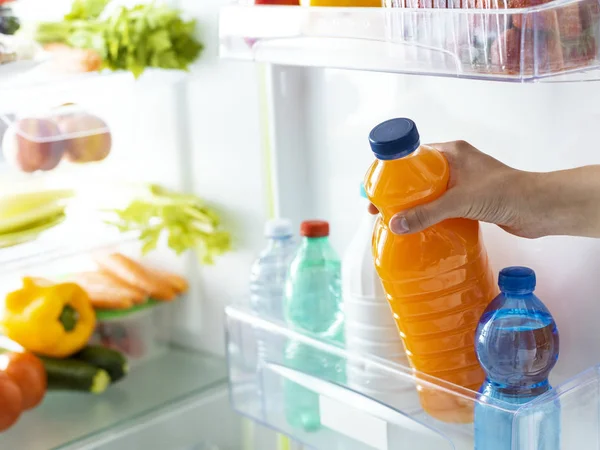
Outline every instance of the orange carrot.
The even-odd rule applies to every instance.
[[[124,281],[117,277],[112,273],[102,269],[100,269],[97,273],[103,276],[106,280],[106,281],[114,286],[129,290],[131,292],[133,304],[140,304],[146,302],[148,298],[148,293],[139,287],[133,286]]]
[[[115,310],[124,309],[122,310],[129,309],[134,305],[129,301],[125,301],[121,298],[95,297],[94,298],[90,297],[91,302],[94,309],[100,310],[105,309]]]
[[[133,306],[134,303],[140,303],[144,301],[144,294],[141,294],[137,291],[113,283],[111,279],[103,274],[96,272],[87,272],[73,275],[69,279],[84,289],[90,298],[93,306],[98,309],[127,309]]]
[[[151,272],[135,261],[119,253],[115,253],[108,256],[99,258],[96,260],[102,271],[106,271],[132,287],[139,289],[156,299],[161,300],[171,300],[175,298],[176,293],[167,282],[156,276]]]
[[[102,58],[95,50],[73,48],[67,45],[58,43],[45,44],[44,49],[52,54],[55,58],[54,62],[62,71],[70,73],[89,72],[99,71],[102,66]]]
[[[165,271],[161,269],[153,268],[146,267],[147,270],[163,280],[170,285],[173,290],[178,294],[184,293],[188,290],[189,286],[187,280],[183,276],[170,272]]]

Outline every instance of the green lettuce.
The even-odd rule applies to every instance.
[[[189,70],[189,65],[198,58],[203,48],[202,44],[195,38],[196,21],[184,21],[177,10],[164,5],[142,4],[129,8],[121,6],[106,15],[106,8],[111,0],[75,0],[69,13],[65,15],[63,22],[47,22],[37,24],[33,38],[42,44],[60,42],[76,48],[95,50],[103,59],[103,67],[112,70],[126,70],[132,72],[137,79],[147,67],[167,69]]]

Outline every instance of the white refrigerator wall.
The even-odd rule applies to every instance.
[[[333,243],[341,254],[355,231],[361,215],[366,213],[359,197],[359,185],[373,157],[368,144],[368,132],[378,123],[389,118],[403,116],[412,118],[417,123],[423,142],[436,142],[463,139],[510,165],[523,170],[547,171],[600,162],[597,125],[600,117],[600,90],[595,83],[526,85],[334,70],[275,67],[269,72],[272,106],[270,113],[276,150],[273,158],[279,190],[278,211],[296,222],[306,218],[322,218],[331,221]],[[561,353],[552,378],[556,383],[600,362],[597,350],[600,340],[597,318],[600,314],[600,278],[596,275],[600,264],[600,240],[560,237],[529,240],[516,238],[493,226],[484,225],[485,241],[495,272],[508,265],[528,265],[538,273],[538,294],[551,310],[558,324],[561,341]]]
[[[217,353],[224,353],[224,333],[223,308],[227,303],[245,301],[250,265],[263,245],[263,224],[269,214],[262,151],[262,137],[259,116],[260,112],[258,90],[257,68],[253,65],[218,60],[218,13],[225,0],[180,0],[177,5],[190,16],[197,18],[201,37],[205,49],[186,86],[182,85],[179,93],[179,109],[174,111],[179,121],[180,144],[172,151],[178,153],[184,161],[183,187],[206,199],[215,205],[222,215],[224,225],[233,235],[234,252],[217,259],[215,266],[199,266],[192,257],[188,261],[193,282],[190,295],[180,306],[174,325],[175,341]]]

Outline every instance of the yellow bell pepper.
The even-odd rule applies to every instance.
[[[24,277],[22,289],[11,292],[6,296],[4,314],[1,322],[4,334],[24,347],[28,350],[41,355],[60,358],[69,356],[83,348],[88,341],[95,327],[96,317],[88,295],[81,287],[73,283],[63,283],[55,284],[49,281],[37,278]]]

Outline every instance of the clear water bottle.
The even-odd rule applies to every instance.
[[[304,221],[301,227],[303,241],[292,262],[286,288],[285,319],[289,327],[296,331],[326,341],[344,343],[344,317],[341,305],[341,264],[339,258],[329,242],[329,223],[322,221]],[[343,361],[327,353],[293,340],[287,343],[285,354],[285,362],[288,367],[328,381],[339,382],[345,381],[345,371]],[[292,426],[309,431],[317,430],[320,426],[319,395],[286,379],[285,388],[285,408],[287,420]]]
[[[519,407],[551,389],[548,379],[549,373],[557,361],[559,350],[559,336],[554,319],[541,300],[533,294],[536,284],[536,278],[533,270],[523,267],[511,267],[501,270],[498,282],[501,292],[489,305],[482,315],[476,333],[476,350],[478,358],[486,374],[486,379],[480,390],[482,404],[477,404],[475,408],[475,450],[511,450],[522,448],[541,450],[560,450],[560,410],[557,402],[546,403],[534,408],[523,418],[513,422],[513,414]],[[503,401],[499,406],[504,409],[488,407],[487,403],[495,404],[495,400]],[[520,446],[521,440],[535,444],[535,446]],[[516,427],[520,427],[521,431],[517,432]]]
[[[262,318],[269,320],[284,321],[283,306],[286,280],[291,261],[295,253],[296,245],[293,235],[293,229],[290,221],[286,219],[275,219],[268,221],[265,225],[265,236],[268,241],[267,247],[263,250],[251,268],[250,283],[250,307],[253,312]],[[284,350],[283,343],[270,340],[262,333],[257,331],[256,336],[257,350],[259,357],[265,360],[273,358],[280,361]]]
[[[250,306],[253,312],[265,319],[283,321],[283,306],[285,291],[285,285],[288,271],[296,250],[291,222],[286,219],[275,219],[267,222],[265,226],[265,236],[268,241],[268,245],[261,253],[259,257],[252,266],[250,280]]]

